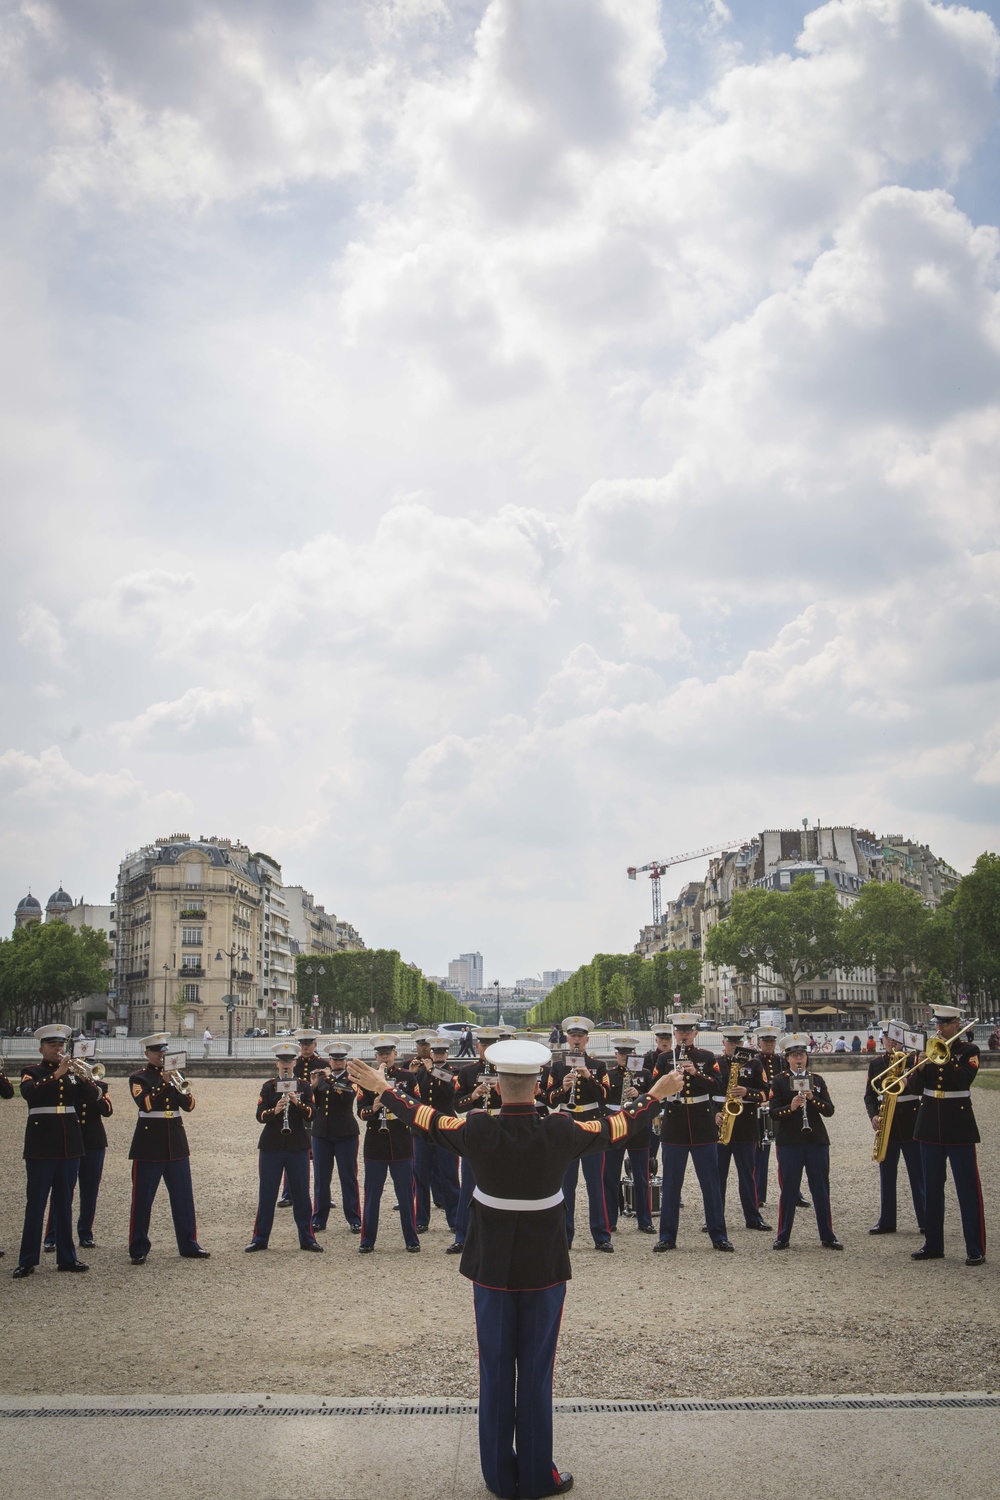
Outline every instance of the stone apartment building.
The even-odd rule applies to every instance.
[[[108,963],[109,990],[113,989],[116,940],[113,905],[96,904],[74,899],[61,886],[50,896],[43,913],[40,902],[30,892],[19,902],[15,912],[15,929],[34,921],[59,922],[79,930],[86,926],[103,933],[110,946],[112,955]],[[70,1024],[81,1030],[88,1030],[96,1023],[113,1025],[116,1018],[114,996],[104,992],[82,997],[74,1002],[68,1019]]]
[[[849,826],[804,826],[800,829],[764,830],[741,847],[712,857],[705,880],[687,884],[676,901],[665,903],[662,923],[643,928],[635,950],[647,956],[667,950],[701,950],[708,931],[728,914],[734,893],[755,887],[788,890],[796,877],[809,873],[815,881],[831,883],[842,906],[851,905],[867,881],[895,881],[915,890],[929,907],[937,905],[945,892],[957,885],[959,874],[924,845],[894,835],[881,837]],[[901,995],[894,981],[867,968],[838,971],[798,987],[796,996],[803,1024],[819,1030],[859,1029],[896,1013],[916,1023],[923,1017],[914,985],[906,985]],[[762,968],[759,983],[706,963],[703,970],[705,1016],[714,1022],[751,1017],[759,1007],[783,1006],[784,995],[774,987],[774,975]]]

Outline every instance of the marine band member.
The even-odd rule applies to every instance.
[[[38,1028],[34,1035],[39,1044],[40,1063],[22,1068],[20,1091],[28,1106],[23,1153],[27,1178],[26,1204],[18,1263],[12,1278],[22,1279],[32,1275],[40,1260],[46,1203],[51,1197],[51,1215],[55,1238],[57,1271],[86,1272],[90,1267],[77,1258],[72,1231],[72,1195],[84,1146],[77,1105],[84,1100],[95,1106],[101,1094],[95,1084],[75,1074],[66,1046],[72,1035],[71,1027],[53,1023]]]
[[[374,1251],[379,1225],[381,1200],[387,1175],[391,1176],[399,1209],[399,1219],[406,1250],[417,1254],[421,1249],[415,1226],[412,1164],[413,1150],[412,1134],[404,1118],[398,1118],[387,1112],[378,1092],[366,1092],[359,1095],[358,1114],[366,1126],[363,1145],[365,1175],[360,1253],[366,1254]],[[409,1094],[413,1086],[413,1074],[396,1064],[396,1038],[383,1033],[371,1037],[377,1065],[392,1085]]]
[[[868,1232],[872,1235],[897,1233],[897,1180],[899,1159],[901,1154],[906,1167],[916,1221],[921,1233],[924,1228],[924,1184],[920,1145],[912,1139],[922,1088],[918,1073],[896,1098],[885,1156],[879,1164],[880,1208],[877,1224]],[[895,1026],[902,1030],[902,1023],[890,1021],[884,1034],[884,1052],[872,1057],[869,1065],[864,1101],[873,1129],[877,1131],[882,1097],[872,1086],[873,1080],[886,1071],[903,1050],[902,1044],[888,1033]]]
[[[925,1063],[912,1079],[921,1094],[914,1130],[914,1140],[920,1143],[925,1195],[925,1244],[911,1256],[918,1261],[944,1257],[945,1178],[949,1166],[958,1199],[967,1256],[966,1266],[979,1266],[985,1262],[985,1223],[976,1149],[980,1137],[971,1101],[971,1088],[978,1074],[980,1052],[976,1044],[957,1036],[963,1024],[960,1010],[954,1006],[932,1006],[932,1019],[938,1039],[952,1042],[950,1061],[942,1064]]]
[[[682,1185],[689,1155],[693,1161],[701,1190],[707,1229],[714,1249],[731,1253],[735,1248],[728,1238],[719,1180],[718,1153],[718,1129],[711,1097],[716,1088],[715,1055],[694,1045],[700,1017],[690,1012],[674,1016],[674,1035],[683,1087],[664,1107],[661,1122],[662,1191],[659,1236],[653,1252],[670,1251],[676,1247]],[[663,1061],[657,1069],[668,1071]]]
[[[314,1073],[325,1068],[326,1060],[318,1051],[318,1042],[320,1034],[315,1028],[300,1027],[295,1030],[293,1039],[298,1045],[298,1052],[294,1064],[294,1078],[311,1085],[312,1077]],[[292,1206],[292,1199],[289,1190],[287,1176],[282,1178],[281,1193],[277,1204],[278,1208],[287,1208]]]
[[[499,1028],[485,1026],[479,1028],[474,1039],[478,1060],[460,1068],[456,1078],[457,1088],[455,1102],[456,1114],[463,1115],[475,1109],[484,1109],[492,1115],[500,1112],[501,1102],[496,1071],[486,1056],[488,1048],[502,1037]],[[455,1213],[454,1242],[444,1250],[447,1255],[461,1254],[464,1245],[475,1184],[474,1170],[470,1161],[463,1157],[461,1163],[459,1200]]]
[[[777,1072],[771,1083],[769,1107],[773,1122],[781,1188],[777,1234],[773,1244],[775,1250],[788,1249],[803,1170],[809,1182],[821,1244],[826,1248],[839,1251],[844,1248],[833,1232],[829,1185],[829,1140],[824,1119],[833,1115],[834,1106],[824,1079],[819,1075],[807,1071],[808,1037],[803,1034],[789,1034],[782,1041],[788,1069]]]
[[[80,1248],[95,1248],[94,1229],[97,1202],[102,1179],[108,1139],[104,1121],[113,1115],[108,1083],[102,1079],[94,1082],[101,1095],[95,1103],[81,1091],[77,1101],[77,1114],[80,1122],[84,1151],[80,1159],[76,1186],[79,1192],[77,1223],[77,1235]],[[44,1248],[47,1252],[55,1250],[55,1234],[50,1210],[45,1233]]]
[[[730,1163],[735,1161],[740,1199],[746,1227],[753,1230],[770,1231],[772,1226],[763,1220],[757,1197],[755,1174],[756,1151],[760,1136],[759,1110],[767,1099],[768,1086],[758,1057],[748,1058],[743,1047],[744,1033],[740,1026],[722,1027],[723,1054],[715,1063],[716,1083],[713,1095],[717,1127],[721,1127],[733,1066],[738,1069],[738,1080],[733,1086],[733,1093],[744,1105],[736,1117],[728,1144],[719,1143],[718,1154],[720,1185],[723,1206],[725,1210]]]
[[[673,1032],[672,1023],[661,1023],[653,1029],[654,1047],[646,1051],[643,1058],[643,1067],[654,1078],[663,1070],[672,1067]],[[660,1141],[659,1132],[661,1121],[657,1112],[652,1125],[647,1127],[650,1146],[649,1165],[649,1176],[651,1180],[657,1176]]]
[[[480,1369],[479,1429],[480,1457],[485,1483],[495,1495],[529,1500],[570,1491],[573,1475],[559,1472],[552,1459],[552,1379],[557,1340],[570,1267],[561,1187],[569,1163],[625,1139],[644,1122],[656,1102],[681,1086],[677,1074],[664,1074],[644,1097],[610,1119],[594,1113],[581,1119],[562,1111],[540,1118],[534,1105],[539,1070],[552,1058],[548,1048],[533,1042],[509,1041],[490,1046],[487,1058],[499,1072],[502,1106],[498,1116],[477,1109],[463,1116],[444,1116],[393,1089],[379,1096],[398,1118],[474,1164],[476,1187],[460,1272],[473,1282]],[[352,1076],[374,1099],[387,1082],[363,1063],[350,1063]]]
[[[129,1230],[129,1254],[133,1265],[145,1265],[151,1246],[148,1232],[152,1207],[161,1180],[166,1184],[178,1250],[181,1258],[206,1259],[211,1254],[198,1243],[190,1164],[190,1150],[182,1118],[196,1106],[192,1092],[179,1088],[174,1078],[164,1075],[165,1052],[170,1040],[169,1033],[159,1032],[142,1039],[146,1060],[145,1066],[130,1076],[129,1086],[138,1114],[129,1154],[132,1164],[132,1201]]]
[[[627,1150],[630,1167],[634,1209],[639,1233],[655,1234],[652,1216],[649,1177],[649,1126],[642,1126],[627,1142],[609,1147],[604,1154],[604,1179],[605,1201],[611,1231],[615,1233],[618,1225],[622,1170]],[[647,1092],[653,1083],[652,1073],[645,1068],[631,1069],[628,1063],[636,1058],[637,1038],[627,1036],[614,1039],[615,1062],[606,1070],[606,1111],[609,1116],[616,1114]]]
[[[460,1188],[458,1158],[420,1135],[414,1137],[414,1179],[416,1199],[416,1227],[418,1234],[424,1232],[429,1226],[432,1197],[440,1198],[449,1229],[454,1233],[456,1227]],[[456,1114],[457,1081],[446,1065],[450,1044],[447,1038],[433,1036],[426,1039],[427,1059],[416,1058],[414,1068],[414,1093],[421,1103],[428,1104],[441,1114]]]
[[[565,1057],[551,1063],[543,1090],[549,1109],[568,1113],[575,1119],[603,1118],[606,1112],[606,1065],[585,1050],[594,1023],[582,1016],[569,1016],[561,1023],[568,1045]],[[575,1235],[575,1201],[580,1168],[582,1164],[588,1199],[589,1226],[595,1249],[605,1253],[613,1253],[610,1222],[605,1197],[603,1160],[599,1154],[570,1159],[563,1184],[568,1246],[572,1248]]]
[[[290,1192],[300,1251],[323,1252],[312,1231],[312,1206],[309,1189],[310,1126],[312,1117],[312,1090],[307,1079],[293,1077],[297,1053],[294,1042],[280,1042],[272,1048],[276,1063],[276,1077],[264,1081],[256,1106],[256,1119],[263,1127],[258,1142],[259,1191],[257,1212],[250,1242],[244,1247],[247,1253],[263,1251],[268,1248],[278,1194],[283,1175]]]
[[[331,1042],[326,1048],[326,1067],[321,1070],[311,1070],[310,1077],[313,1094],[312,1147],[314,1191],[312,1225],[314,1233],[326,1231],[332,1204],[331,1185],[334,1162],[337,1166],[343,1212],[351,1233],[361,1234],[361,1214],[358,1172],[359,1127],[355,1112],[356,1093],[347,1073],[347,1058],[351,1050],[348,1043]]]

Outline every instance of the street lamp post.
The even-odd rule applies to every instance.
[[[312,997],[313,1015],[314,1023],[316,1019],[316,1014],[319,1004],[319,997],[315,992]],[[311,977],[314,972],[312,965],[305,965],[305,973]],[[319,965],[316,970],[317,975],[321,976],[325,975],[325,966]]]
[[[495,992],[496,1026],[500,1026],[500,981],[497,979],[493,981]]]
[[[164,963],[163,967],[164,983],[164,1000],[163,1029],[165,1033],[167,1030],[168,978],[171,965]]]
[[[679,1009],[681,1001],[681,996],[679,992],[673,994],[673,1006],[675,1010]],[[668,960],[665,966],[668,971],[673,977],[675,966],[672,960]],[[688,966],[685,960],[679,960],[677,967],[679,971],[686,971]],[[678,977],[678,987],[682,982],[682,977]]]
[[[235,989],[236,985],[236,974],[235,961],[238,956],[244,962],[249,961],[249,954],[245,948],[239,948],[235,947],[231,950],[217,950],[216,962],[222,962],[223,958],[228,958],[230,966],[230,972],[229,993],[227,999],[228,1027],[228,1039],[227,1056],[232,1057],[233,1053],[233,1035],[234,1015],[237,1004]]]
[[[374,1030],[375,1024],[374,985],[375,962],[371,961],[369,965],[370,981],[370,987],[369,1026],[370,1032]]]

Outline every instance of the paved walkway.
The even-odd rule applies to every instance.
[[[116,1500],[147,1500],[151,1494],[174,1494],[188,1500],[459,1500],[489,1500],[478,1468],[475,1403],[415,1398],[411,1403],[350,1401],[276,1394],[165,1399],[157,1396],[100,1400],[89,1396],[0,1400],[0,1429],[4,1472],[18,1500],[91,1500],[98,1493]],[[556,1461],[574,1472],[579,1500],[708,1499],[752,1493],[761,1500],[799,1494],[833,1500],[873,1493],[883,1500],[959,1492],[964,1500],[994,1500],[998,1485],[991,1461],[1000,1397],[978,1393],[943,1396],[794,1398],[787,1400],[658,1403],[560,1402],[556,1410]]]

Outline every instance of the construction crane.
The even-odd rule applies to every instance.
[[[655,860],[640,867],[629,867],[627,873],[629,880],[635,880],[639,873],[649,873],[652,889],[653,922],[656,926],[662,919],[660,877],[668,868],[699,858],[709,856],[740,847],[747,840],[737,840],[725,844],[708,847],[660,860]]]

